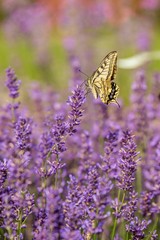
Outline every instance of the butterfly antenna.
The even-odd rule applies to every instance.
[[[85,94],[85,96],[92,91],[89,89],[88,89]]]
[[[79,68],[79,72],[80,72],[86,76],[87,76],[87,79],[89,77],[86,73],[82,72]]]
[[[115,100],[115,101],[119,108],[120,108],[120,107],[119,103]]]
[[[85,82],[85,86],[87,86],[86,82],[87,80],[88,79],[84,80],[80,86],[81,88]],[[86,78],[90,77],[79,69],[79,73],[80,72],[86,76],[88,77]]]
[[[81,84],[80,87],[82,87],[85,83],[86,85],[86,81],[88,80],[84,80]]]

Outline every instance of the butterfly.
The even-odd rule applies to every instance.
[[[100,97],[101,101],[106,104],[108,105],[109,103],[113,102],[117,103],[119,107],[120,107],[117,101],[117,98],[119,94],[119,88],[117,84],[114,81],[116,77],[117,67],[117,51],[113,51],[106,55],[106,56],[102,61],[99,66],[97,70],[93,72],[93,74],[88,79],[87,78],[88,86],[91,90],[93,94],[96,99],[99,97]]]

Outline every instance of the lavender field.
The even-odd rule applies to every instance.
[[[114,5],[112,1],[85,1],[81,0],[57,1],[2,0],[0,4],[0,80],[1,84],[0,117],[0,239],[9,240],[114,240],[160,240],[160,88],[160,67],[159,40],[160,32],[158,28],[160,21],[159,13],[160,5],[158,0],[149,1],[145,0],[133,1],[125,5],[119,0]],[[88,92],[86,78],[79,70],[91,75],[96,69],[103,58],[113,50],[118,52],[118,69],[115,81],[120,87],[118,102],[120,107],[113,103],[107,105],[103,103],[100,98],[95,99],[92,92]]]

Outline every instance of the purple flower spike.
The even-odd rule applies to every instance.
[[[154,196],[152,192],[145,192],[147,191],[141,193],[140,203],[140,207],[143,217],[148,216],[152,215],[151,214],[152,202]]]
[[[119,173],[118,170],[118,158],[120,149],[120,144],[121,132],[118,130],[114,130],[116,131],[110,131],[106,134],[105,141],[105,147],[104,149],[105,153],[103,157],[102,156],[102,161],[103,161],[101,166],[105,172],[106,171],[109,175],[110,179],[117,179]],[[117,159],[116,161],[114,160]]]
[[[66,151],[66,148],[64,138],[66,136],[67,132],[67,128],[65,120],[63,115],[59,115],[55,117],[56,123],[52,130],[54,141],[57,147],[53,152],[56,154],[62,153],[62,152]]]
[[[158,240],[158,235],[156,230],[152,233],[151,238],[151,240]]]
[[[68,103],[71,109],[71,111],[69,113],[69,124],[68,131],[70,135],[71,135],[76,132],[76,125],[77,127],[80,123],[80,120],[83,115],[83,109],[81,109],[82,105],[85,101],[85,94],[83,90],[82,90],[80,86],[76,86],[78,87],[72,92],[72,96],[70,96],[67,103]]]
[[[136,216],[130,223],[129,225],[126,225],[126,229],[127,231],[132,233],[133,237],[133,238],[131,239],[136,240],[144,239],[145,235],[144,231],[150,223],[152,221],[148,221],[144,220],[140,221]]]
[[[118,184],[119,188],[124,190],[131,191],[132,191],[133,187],[133,184],[135,180],[135,176],[137,165],[137,160],[135,159],[138,153],[137,153],[136,149],[136,145],[133,139],[133,137],[129,131],[125,131],[121,142],[122,145],[121,150],[120,158],[118,163],[120,170],[120,174],[118,178]]]
[[[32,131],[31,126],[31,120],[29,118],[27,119],[21,117],[20,116],[18,120],[15,124],[16,141],[17,148],[21,150],[28,151],[30,150],[31,146],[31,135]]]
[[[19,94],[19,87],[21,83],[21,81],[17,79],[17,78],[13,69],[12,68],[8,68],[6,71],[7,77],[6,85],[8,88],[10,92],[9,96],[14,99],[18,98]]]
[[[7,178],[7,167],[6,160],[3,160],[0,156],[0,189],[2,187],[5,182]]]
[[[128,128],[132,130],[135,132],[136,140],[137,143],[144,143],[144,138],[148,133],[149,128],[148,127],[147,107],[146,106],[146,94],[147,88],[146,79],[144,71],[139,71],[136,76],[136,80],[133,82],[132,87],[131,101],[132,103],[132,111],[129,113],[128,118]]]
[[[138,193],[136,193],[133,189],[133,191],[129,193],[129,197],[127,202],[122,209],[122,215],[125,220],[129,222],[132,221],[135,216],[136,210],[137,212],[138,204]]]
[[[68,228],[65,228],[63,232],[62,231],[62,236],[64,240],[72,239],[73,240],[84,240],[84,239],[81,234],[79,230],[73,230],[73,231]]]
[[[36,210],[36,218],[34,230],[33,234],[35,240],[46,239],[51,239],[55,240],[62,239],[61,236],[63,228],[64,222],[63,224],[64,219],[62,207],[62,201],[60,197],[59,191],[55,190],[51,187],[45,189],[44,194],[45,198],[39,198],[39,202],[38,200],[39,205]],[[45,202],[45,207],[43,210],[42,206]]]

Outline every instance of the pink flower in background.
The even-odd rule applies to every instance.
[[[25,6],[29,3],[25,0],[2,0],[1,2],[3,10],[7,12],[11,12],[15,10],[16,8]]]
[[[160,4],[159,0],[142,0],[141,3],[140,2],[142,8],[149,10],[153,10],[158,8],[159,6],[160,8]]]

